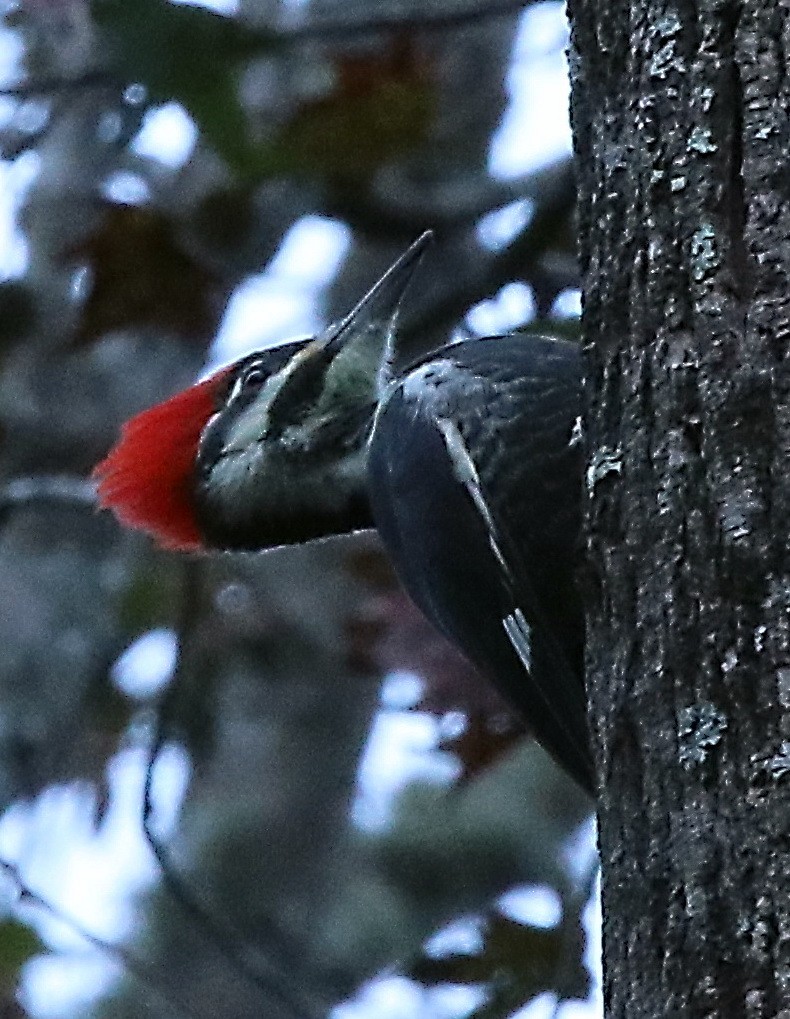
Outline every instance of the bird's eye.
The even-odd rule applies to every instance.
[[[245,371],[240,374],[235,381],[231,390],[228,400],[229,403],[235,401],[238,397],[256,392],[264,383],[267,377],[266,373],[261,365],[257,363],[253,363],[247,367]]]
[[[265,382],[266,375],[262,367],[258,365],[253,365],[247,371],[242,378],[241,382],[243,390],[248,391],[259,388]]]

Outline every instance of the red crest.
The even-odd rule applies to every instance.
[[[92,476],[98,485],[97,492],[100,506],[111,509],[123,524],[149,532],[164,548],[193,552],[204,547],[203,537],[195,517],[193,499],[194,471],[200,437],[208,421],[217,410],[218,396],[233,370],[230,366],[132,418],[122,428],[120,440],[94,469]]]

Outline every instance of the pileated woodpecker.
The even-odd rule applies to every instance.
[[[518,334],[448,344],[395,376],[396,319],[409,280],[431,237],[428,233],[417,240],[346,317],[317,336],[254,353],[127,422],[119,442],[95,471],[100,501],[127,524],[148,531],[161,544],[172,549],[263,549],[376,526],[405,588],[429,619],[490,677],[525,718],[538,740],[581,785],[592,792],[594,781],[587,733],[583,667],[584,621],[575,581],[579,558],[581,477],[581,355],[575,343]]]

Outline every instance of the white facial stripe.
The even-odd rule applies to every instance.
[[[229,405],[239,396],[244,386],[247,372],[241,373],[234,383],[228,398],[227,403]]]
[[[268,426],[268,410],[274,395],[270,391],[271,378],[266,381],[261,391],[251,403],[243,409],[232,423],[225,438],[223,453],[243,452],[264,439]]]
[[[269,429],[269,411],[274,401],[289,381],[292,375],[300,369],[304,363],[317,353],[325,345],[316,340],[295,353],[279,371],[268,376],[258,394],[241,412],[230,428],[226,439],[225,452],[242,452],[250,446],[263,440]],[[252,362],[235,382],[226,405],[230,406],[241,394],[250,372],[260,366],[263,362]]]

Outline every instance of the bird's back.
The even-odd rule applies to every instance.
[[[575,344],[525,334],[461,342],[445,347],[413,366],[382,402],[371,439],[369,465],[372,514],[405,587],[429,618],[489,675],[523,716],[539,741],[588,790],[593,784],[587,729],[583,674],[584,622],[576,581],[580,550],[581,442],[581,355]]]

